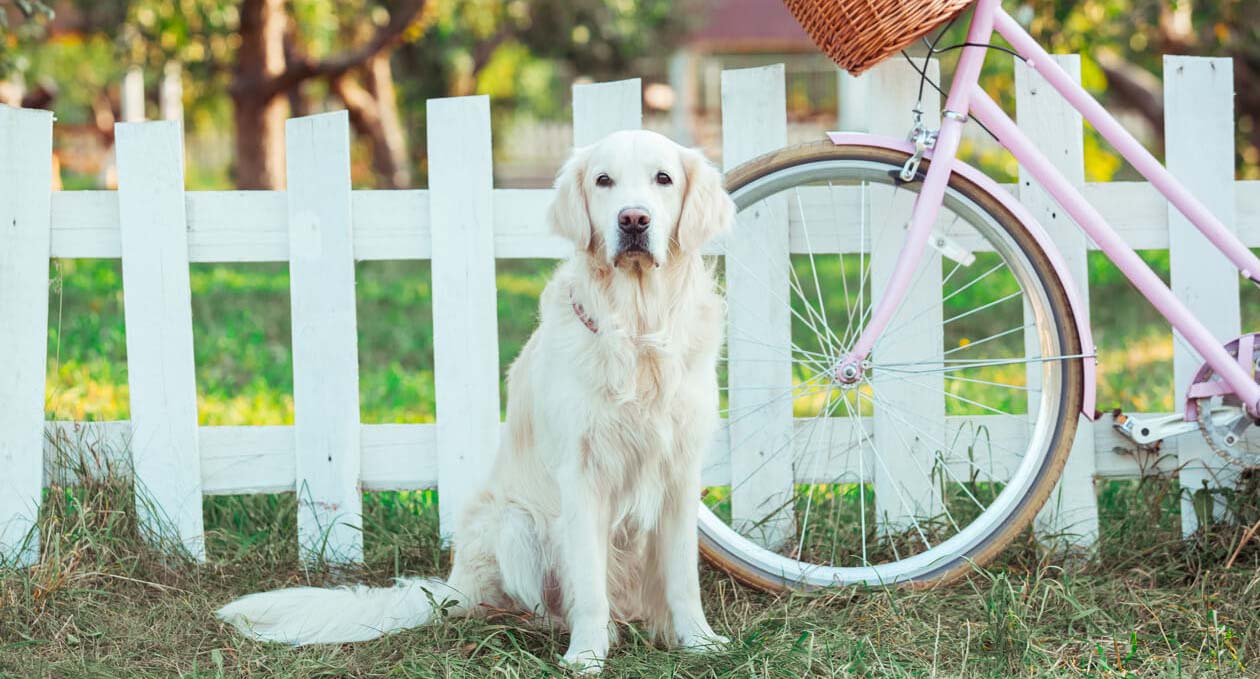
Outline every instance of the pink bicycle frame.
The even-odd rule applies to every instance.
[[[1180,333],[1243,402],[1251,416],[1260,416],[1260,386],[1186,307],[1022,132],[979,85],[980,71],[994,30],[1005,38],[1031,69],[1038,71],[1127,160],[1212,242],[1247,278],[1260,283],[1260,260],[1190,193],[1094,99],[1079,86],[1000,6],[1000,0],[978,0],[967,37],[950,89],[930,165],[914,207],[901,254],[888,282],[887,294],[878,301],[870,321],[839,368],[859,365],[867,356],[899,306],[920,263],[952,172],[963,125],[970,115],[994,132],[1000,144],[1039,182],[1137,288]]]

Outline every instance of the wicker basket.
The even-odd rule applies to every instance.
[[[897,52],[938,27],[959,13],[975,0],[784,0],[785,4],[820,49],[851,74],[856,75]]]

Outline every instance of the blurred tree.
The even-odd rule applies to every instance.
[[[571,77],[603,79],[634,75],[636,60],[667,57],[703,13],[696,11],[710,0],[438,0],[433,20],[423,41],[406,42],[395,52],[395,67],[408,76],[398,82],[407,129],[424,129],[426,98],[484,93],[494,97],[493,114],[500,120],[522,110],[542,118],[566,114],[565,90]],[[417,145],[412,148],[413,163],[422,168],[424,150]]]
[[[24,50],[25,43],[34,37],[42,34],[43,22],[54,18],[54,10],[41,0],[0,0],[0,104],[19,106],[26,105],[24,101],[26,94],[24,84],[19,78],[17,82],[7,76],[16,71],[20,72],[17,60]]]
[[[186,112],[190,125],[220,124],[226,112],[236,125],[234,180],[240,188],[276,188],[283,182],[283,122],[287,115],[317,110],[329,96],[342,100],[358,137],[366,140],[378,186],[405,186],[423,155],[419,146],[408,147],[405,131],[423,124],[424,98],[486,92],[496,96],[496,117],[520,105],[548,116],[563,112],[557,70],[598,77],[626,74],[642,56],[667,54],[689,27],[696,0],[373,0],[44,0],[65,12],[52,24],[23,19],[24,40],[2,33],[5,58],[31,57],[22,69],[61,89],[56,104],[73,104],[75,120],[95,120],[107,144],[118,112],[117,83],[128,66],[138,65],[156,77],[172,60],[182,66]],[[12,3],[36,0],[0,0],[0,10]]]
[[[1164,122],[1162,82],[1162,58],[1165,53],[1233,58],[1234,66],[1239,163],[1244,175],[1260,176],[1260,3],[1255,0],[1033,0],[1027,3],[1033,10],[1030,31],[1054,51],[1081,52],[1094,60],[1106,79],[1106,93],[1110,102],[1128,108],[1145,118],[1156,135],[1162,137]]]
[[[385,63],[385,69],[369,67],[368,72],[374,74],[375,92],[381,92],[381,80],[388,77],[388,54],[402,39],[405,32],[420,16],[426,4],[425,0],[402,0],[390,11],[378,4],[372,14],[382,18],[366,40],[340,52],[321,58],[311,56],[295,30],[284,0],[242,0],[240,6],[239,43],[229,93],[233,100],[237,139],[236,179],[240,188],[274,188],[282,184],[283,172],[282,128],[288,112],[288,95],[308,80],[322,78],[342,83],[341,92],[354,92],[347,104],[359,112],[356,118],[360,131],[373,138],[374,146],[386,150],[376,155],[378,169],[384,167],[383,179],[388,186],[406,185],[406,174],[393,162],[399,156],[396,146],[401,140],[398,127],[387,131],[388,120],[380,114],[381,102],[371,91],[349,86],[344,79],[351,70],[362,68],[370,62]],[[386,88],[392,95],[392,81]],[[364,114],[370,109],[375,115]]]
[[[695,0],[674,3],[669,0],[509,0],[238,0],[184,0],[174,3],[151,0],[132,0],[129,23],[141,39],[131,45],[150,54],[134,56],[154,64],[167,59],[209,59],[211,67],[201,72],[231,70],[226,88],[231,97],[236,128],[236,182],[242,189],[279,187],[283,174],[282,124],[287,115],[308,111],[306,84],[320,82],[346,106],[357,135],[367,140],[378,185],[398,188],[412,183],[410,169],[419,159],[419,147],[409,154],[405,131],[422,125],[423,99],[477,93],[480,74],[494,62],[501,64],[500,80],[516,80],[542,59],[558,62],[595,77],[628,72],[631,61],[653,51],[665,53],[686,33]],[[396,101],[400,93],[420,118],[405,126]],[[404,77],[400,87],[395,81],[394,59]]]

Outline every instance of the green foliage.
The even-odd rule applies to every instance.
[[[1158,78],[1163,72],[1164,54],[1186,54],[1233,58],[1239,94],[1237,106],[1239,169],[1246,178],[1260,177],[1260,84],[1260,4],[1252,0],[1223,0],[1208,2],[1183,0],[1024,0],[1031,13],[1030,31],[1053,52],[1080,52],[1088,56],[1084,64],[1087,89],[1093,83],[1106,83],[1106,77],[1098,69],[1098,60],[1107,59],[1128,63]]]
[[[0,80],[6,77],[14,70],[23,70],[26,66],[23,57],[30,43],[42,38],[45,23],[54,17],[54,10],[42,0],[0,0]]]

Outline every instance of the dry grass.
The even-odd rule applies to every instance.
[[[654,648],[629,627],[606,672],[611,677],[1260,677],[1260,548],[1244,545],[1231,569],[1223,566],[1239,545],[1245,522],[1257,519],[1254,487],[1231,497],[1240,521],[1217,524],[1191,542],[1178,540],[1175,483],[1149,479],[1101,489],[1106,521],[1098,558],[1066,569],[1028,541],[1009,550],[1002,563],[959,584],[928,591],[845,590],[810,596],[772,596],[746,589],[714,572],[705,572],[704,586],[714,627],[736,640],[724,651],[703,657]],[[512,619],[449,622],[364,644],[294,650],[251,642],[229,633],[210,612],[233,596],[266,587],[363,579],[381,583],[396,574],[441,573],[447,557],[436,542],[432,493],[369,494],[366,505],[367,567],[355,573],[304,572],[295,567],[293,496],[218,497],[205,502],[210,562],[200,566],[144,548],[135,517],[132,489],[118,477],[50,489],[42,519],[45,558],[35,569],[0,571],[0,677],[503,677],[564,675],[555,662],[566,641],[564,634],[535,630]]]

